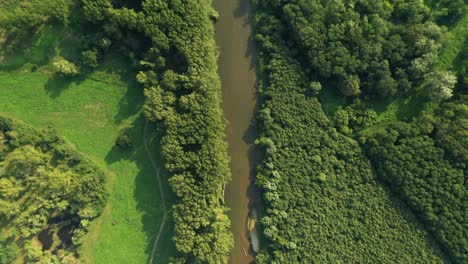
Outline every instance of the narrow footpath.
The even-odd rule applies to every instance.
[[[157,179],[160,198],[162,204],[163,210],[163,215],[160,226],[158,231],[155,235],[155,240],[154,240],[150,258],[149,260],[149,264],[153,264],[154,259],[156,252],[159,240],[167,220],[168,211],[166,205],[166,200],[164,190],[162,186],[162,180],[160,174],[160,170],[157,165],[152,155],[152,153],[149,147],[148,140],[148,130],[149,122],[146,118],[144,128],[143,139],[145,150],[150,161],[155,175]]]

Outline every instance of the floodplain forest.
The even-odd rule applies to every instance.
[[[220,15],[209,0],[4,0],[0,2],[0,264],[21,263],[228,263],[235,244],[224,194],[231,177],[225,132],[227,124],[222,107],[222,87],[218,73],[215,25]],[[468,163],[468,3],[463,0],[236,0],[245,1],[252,7],[246,23],[253,28],[251,43],[256,48],[253,56],[257,76],[258,108],[255,113],[256,146],[262,154],[251,184],[257,187],[262,203],[258,211],[258,227],[261,234],[259,253],[243,247],[245,254],[253,254],[257,263],[468,263],[468,200],[467,185]]]
[[[269,242],[269,248],[257,257],[258,263],[357,263],[362,262],[395,263],[427,263],[442,262],[465,263],[468,259],[468,233],[466,177],[467,173],[467,84],[467,7],[464,1],[334,0],[330,1],[307,0],[277,1],[255,0],[256,43],[258,48],[261,105],[259,113],[261,137],[258,141],[266,154],[257,176],[257,183],[264,191],[266,214],[262,219],[264,233]]]

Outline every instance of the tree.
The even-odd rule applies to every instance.
[[[88,66],[92,68],[96,68],[98,65],[98,52],[96,49],[92,49],[92,50],[83,51],[82,54],[82,61],[83,65]]]
[[[313,95],[316,95],[321,91],[322,87],[320,83],[321,82],[311,82],[309,85],[309,89]]]
[[[427,75],[427,81],[428,83],[426,87],[428,93],[430,98],[434,100],[445,100],[451,98],[453,94],[453,90],[457,82],[457,77],[450,72],[446,71],[438,71]]]
[[[121,148],[125,149],[126,148],[131,148],[133,144],[132,138],[128,132],[129,131],[123,131],[119,136],[116,141],[116,145]]]
[[[53,64],[53,65],[55,68],[57,74],[67,77],[71,77],[76,76],[79,72],[79,71],[78,67],[74,64],[61,57],[57,58]]]
[[[349,75],[344,81],[341,87],[341,92],[346,96],[355,96],[360,94],[361,93],[360,88],[360,81],[359,76],[355,75]]]
[[[144,85],[147,83],[148,79],[147,74],[146,76],[145,72],[141,71],[136,75],[136,79],[139,84]]]
[[[391,76],[389,71],[384,71],[386,72],[382,72],[380,77],[377,83],[376,91],[380,96],[384,98],[384,97],[391,96],[395,94],[397,90],[397,82]]]
[[[0,233],[0,263],[11,263],[14,258],[14,245],[18,245],[27,262],[31,261],[43,263],[75,263],[62,260],[66,256],[53,248],[43,252],[39,249],[38,254],[34,253],[34,248],[27,245],[31,238],[39,233],[51,218],[55,218],[73,222],[70,233],[74,246],[86,234],[87,224],[91,220],[99,215],[105,203],[104,173],[74,150],[66,145],[51,129],[37,131],[25,125],[0,117],[0,131],[6,131],[5,150],[5,156],[0,159],[0,214],[2,230],[7,230],[9,238],[5,240]],[[28,260],[28,256],[37,256],[38,258]],[[52,258],[41,259],[46,255]],[[69,252],[68,248],[64,251]]]

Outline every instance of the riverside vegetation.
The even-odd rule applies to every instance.
[[[56,82],[85,78],[101,65],[103,59],[118,52],[124,54],[128,68],[138,73],[133,77],[144,92],[146,99],[145,113],[148,118],[163,127],[164,132],[161,142],[165,166],[170,174],[170,184],[177,198],[173,207],[174,239],[177,252],[171,262],[183,262],[190,261],[216,263],[226,263],[233,241],[229,230],[230,222],[222,202],[223,188],[229,178],[228,161],[224,133],[225,125],[220,106],[220,86],[216,71],[216,52],[214,40],[213,23],[216,13],[211,6],[211,1],[177,1],[169,3],[162,1],[61,1],[11,1],[1,3],[10,12],[2,12],[2,25],[8,45],[22,44],[28,34],[42,28],[44,24],[69,26],[68,30],[76,34],[73,46],[77,48],[68,54],[61,50],[58,55],[47,59],[49,70],[54,72]],[[124,132],[117,140],[118,146],[131,146],[128,136]],[[32,48],[27,55],[38,51]],[[38,66],[33,65],[33,72]]]
[[[127,49],[135,54],[135,61],[139,68],[136,79],[145,89],[146,102],[145,112],[148,119],[162,123],[165,132],[162,141],[162,151],[165,161],[165,166],[171,174],[169,182],[178,199],[173,208],[175,227],[174,239],[179,255],[172,260],[177,263],[193,262],[226,263],[233,241],[229,228],[230,224],[222,199],[223,188],[230,176],[228,166],[227,149],[224,140],[224,130],[225,126],[220,104],[220,87],[216,67],[213,18],[217,15],[211,6],[211,1],[129,1],[92,1],[84,0],[85,14],[90,23],[101,25],[104,33],[114,41],[120,41]]]
[[[76,150],[49,129],[40,132],[20,122],[5,118],[0,119],[0,264],[15,261],[71,263],[82,261],[118,263],[125,259],[141,262],[147,261],[151,252],[151,242],[161,220],[161,203],[171,202],[173,229],[166,230],[160,261],[174,263],[226,263],[233,244],[229,221],[223,201],[223,189],[230,177],[224,133],[225,124],[220,107],[220,86],[217,74],[213,25],[218,15],[209,1],[115,0],[5,0],[0,3],[0,86],[1,113],[21,119],[37,127],[51,123],[77,146]],[[279,1],[254,0],[260,100],[258,144],[263,148],[264,158],[258,169],[256,183],[262,189],[266,209],[260,221],[268,245],[257,256],[257,263],[332,263],[337,262],[466,263],[468,259],[468,232],[466,211],[467,139],[467,6],[463,0],[304,0]],[[137,115],[142,112],[161,129],[161,137],[155,133],[153,140],[161,144],[162,159],[174,197],[169,201],[159,201],[149,163],[142,153],[142,122]],[[105,211],[105,176],[113,181]],[[43,242],[43,251],[32,245],[37,239]],[[76,112],[96,105],[98,110]],[[52,237],[52,244],[44,243],[44,237]],[[144,197],[133,194],[138,186]]]
[[[100,216],[89,224],[80,244],[65,244],[73,248],[73,263],[118,263],[126,259],[139,263],[147,262],[150,256],[154,238],[162,220],[162,203],[171,204],[174,197],[168,190],[167,201],[160,201],[157,181],[143,143],[144,119],[140,118],[144,102],[143,90],[136,84],[134,67],[129,67],[132,57],[103,35],[92,35],[97,32],[85,21],[81,1],[14,1],[0,2],[0,114],[21,120],[39,130],[50,125],[82,154],[98,165],[105,174],[108,193],[107,205]],[[172,240],[173,222],[170,218],[159,240],[156,263],[167,263],[175,253],[175,247]],[[167,177],[159,152],[160,134],[153,124],[148,127],[148,137],[144,136],[148,142],[162,176]],[[50,247],[44,246],[45,255],[52,253],[57,263],[67,262],[58,251],[56,242]],[[22,263],[26,253],[20,240],[15,240],[19,250],[15,263]],[[55,230],[42,230],[40,236],[57,238]],[[33,236],[31,244],[36,249],[42,247]],[[98,48],[93,51],[91,43],[98,43]],[[2,259],[0,263],[11,263],[9,259]],[[163,181],[163,189],[169,189],[168,184]],[[13,240],[8,240],[4,245],[11,245]],[[0,230],[2,235],[10,228]],[[72,219],[70,215],[65,215],[66,220]],[[47,222],[42,222],[44,228]]]

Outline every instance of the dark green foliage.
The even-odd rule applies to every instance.
[[[179,252],[178,261],[202,263],[226,263],[233,241],[229,228],[230,222],[226,214],[226,209],[221,202],[223,187],[230,178],[226,145],[224,141],[224,131],[225,125],[220,106],[220,88],[216,70],[215,47],[212,21],[213,11],[210,0],[190,1],[165,1],[157,0],[135,1],[131,5],[129,1],[83,0],[85,14],[90,22],[100,25],[112,41],[121,41],[125,35],[133,34],[135,45],[127,44],[126,47],[140,60],[137,81],[144,87],[147,100],[145,111],[150,120],[162,123],[165,129],[162,146],[166,167],[171,174],[170,183],[179,200],[172,210],[175,223],[175,234],[174,239]],[[143,48],[142,43],[147,43],[148,39],[150,44]]]
[[[444,104],[443,104],[437,115],[439,119],[434,125],[434,131],[436,144],[445,151],[448,159],[453,161],[457,167],[464,169],[466,171],[468,168],[468,99],[466,95],[456,101]]]
[[[90,49],[92,50],[87,50],[82,52],[82,63],[86,66],[93,68],[97,67],[98,65],[98,51],[95,49]]]
[[[266,238],[270,241],[270,249],[257,257],[258,263],[427,263],[449,261],[463,264],[467,262],[466,177],[466,102],[460,89],[454,91],[455,102],[440,103],[438,99],[447,99],[448,92],[440,96],[434,101],[429,101],[422,90],[436,81],[443,84],[436,87],[448,87],[442,78],[433,78],[441,51],[441,39],[447,30],[434,22],[434,12],[422,1],[378,0],[326,1],[310,0],[273,1],[254,1],[257,48],[259,59],[261,105],[259,113],[261,137],[257,142],[264,148],[265,158],[258,172],[257,183],[263,190],[267,209],[262,221]],[[320,82],[322,93],[335,94],[329,90],[334,89],[351,98],[341,101],[343,105],[335,107],[333,122],[328,119],[316,97],[316,82]],[[322,97],[326,100],[339,100],[332,97]],[[438,251],[439,245],[445,254]]]
[[[116,145],[121,148],[131,148],[132,146],[132,140],[129,134],[124,132],[122,132],[119,136],[116,141]]]
[[[467,194],[466,189],[466,180],[463,170],[453,168],[449,162],[445,160],[443,150],[436,147],[433,140],[429,136],[421,135],[418,128],[402,123],[396,123],[375,132],[372,138],[367,139],[366,145],[368,156],[375,166],[378,175],[398,194],[404,199],[428,227],[452,258],[460,263],[468,258],[468,253],[466,247],[468,243],[468,235],[466,209]],[[450,140],[451,145],[458,142]]]
[[[267,8],[263,9],[259,3],[256,16],[260,72],[262,76],[260,87],[262,105],[259,113],[262,135],[258,142],[264,149],[266,156],[257,175],[257,183],[265,192],[264,196],[268,209],[261,221],[264,227],[264,234],[270,242],[270,251],[261,253],[257,259],[258,263],[328,263],[339,262],[350,263],[369,262],[384,263],[395,262],[410,263],[419,261],[426,262],[440,262],[432,248],[425,243],[424,234],[418,227],[407,223],[399,214],[404,208],[400,205],[393,209],[394,203],[377,183],[370,164],[363,154],[357,142],[334,129],[332,124],[324,114],[317,99],[310,96],[310,85],[293,53],[285,40],[286,28]],[[342,111],[342,116],[336,122],[343,128],[349,125],[364,126],[371,123],[376,114],[358,115],[348,115],[347,111]]]
[[[426,1],[434,8],[434,14],[439,22],[449,24],[453,23],[465,15],[468,11],[465,0],[430,0]]]
[[[433,44],[439,39],[442,29],[430,21],[430,13],[428,7],[424,5],[423,1],[390,1],[386,0],[372,1],[361,0],[343,1],[292,0],[281,4],[271,4],[267,1],[257,1],[259,6],[265,5],[272,9],[281,17],[288,29],[286,36],[287,44],[300,59],[304,68],[311,73],[306,77],[315,80],[324,81],[336,87],[346,96],[356,96],[360,94],[381,97],[388,97],[397,94],[404,94],[413,83],[417,84],[421,81],[417,75],[411,75],[410,66],[415,62],[424,62],[424,70],[423,75],[430,71],[434,65],[430,64],[429,60],[436,60],[438,46]]]
[[[60,139],[52,129],[37,131],[26,125],[0,116],[0,129],[3,139],[0,158],[0,221],[2,225],[16,240],[19,246],[32,254],[33,249],[26,246],[31,238],[48,226],[48,221],[53,218],[63,219],[63,221],[69,221],[72,231],[72,238],[74,245],[79,245],[90,221],[100,214],[105,204],[104,175],[94,164],[84,158]],[[14,245],[2,248],[6,253],[12,254]]]
[[[125,149],[132,148],[134,139],[132,133],[132,128],[131,126],[127,126],[122,129],[121,130],[119,135],[115,142],[116,146],[121,147],[119,148]]]

